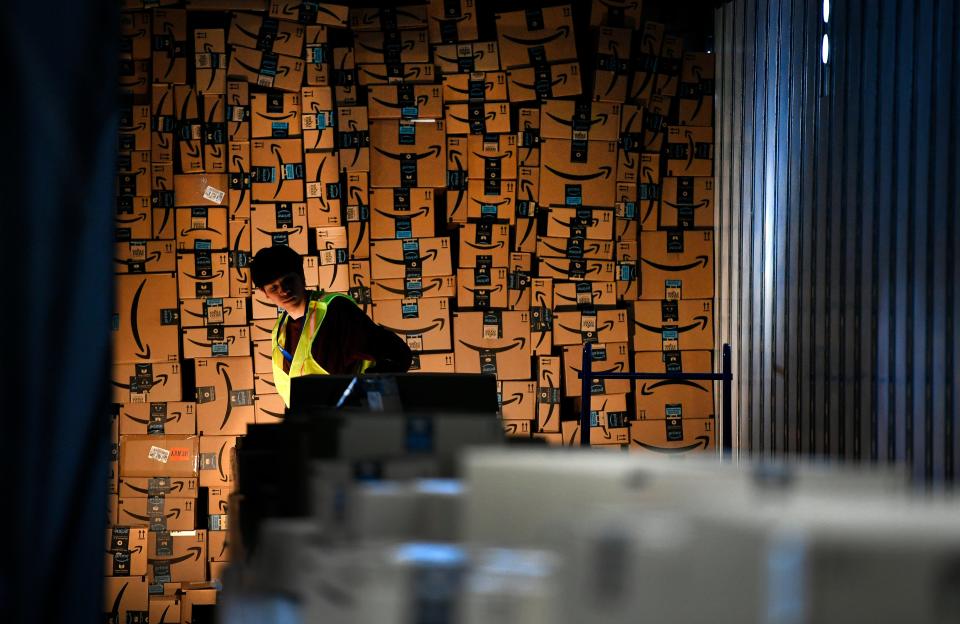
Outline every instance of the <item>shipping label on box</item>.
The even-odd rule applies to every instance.
[[[543,257],[594,260],[612,260],[614,255],[614,242],[609,240],[596,240],[580,238],[561,238],[549,236],[545,237],[537,237],[536,254]]]
[[[665,380],[639,380],[634,382],[636,414],[636,420],[663,420],[676,413],[675,407],[679,406],[683,415],[688,418],[714,418],[714,401],[713,382],[697,380]],[[635,372],[650,373],[713,373],[712,351],[685,351],[661,352],[652,351],[634,353]]]
[[[540,187],[539,196],[541,204],[552,206],[613,206],[615,194],[615,175],[617,167],[617,144],[613,142],[584,141],[576,142],[558,139],[544,139],[541,148]]]
[[[226,194],[229,186],[227,174],[201,173],[197,174],[174,175],[174,202],[176,207],[190,207],[194,206],[215,207],[228,206]]]
[[[477,102],[445,104],[445,118],[448,135],[491,134],[503,134],[511,132],[510,107],[507,102],[495,102],[477,101]]]
[[[620,343],[600,343],[592,345],[592,353],[593,357],[591,370],[600,373],[612,372],[621,373],[630,373],[629,351],[627,342]],[[579,376],[582,370],[583,348],[580,344],[563,347],[564,383],[566,396],[577,397],[581,396],[582,382]],[[626,379],[608,379],[598,378],[591,381],[591,393],[596,394],[627,394],[630,390],[630,381]]]
[[[211,297],[220,298],[229,296],[229,254],[225,252],[213,252],[198,250],[191,253],[177,253],[177,261],[179,294],[185,298],[194,298],[203,299]]]
[[[148,585],[145,576],[107,576],[104,580],[104,617],[107,622],[147,622],[149,614]]]
[[[228,141],[233,142],[245,142],[250,140],[250,110],[249,87],[248,83],[230,80],[226,84],[226,117]]]
[[[246,424],[254,422],[253,389],[253,365],[251,357],[219,357],[217,358],[199,358],[195,360],[197,418],[198,432],[205,435],[242,435],[246,433]]]
[[[588,282],[584,281],[578,282],[572,282],[556,281],[554,285],[553,302],[554,310],[558,310],[574,308],[589,308],[607,306],[615,306],[617,302],[617,290],[615,282]]]
[[[506,309],[508,305],[508,268],[504,266],[495,268],[488,265],[484,265],[474,268],[460,268],[457,272],[457,304],[459,308],[496,309]]]
[[[710,178],[684,177],[665,177],[663,181],[663,193],[660,214],[659,227],[667,229],[713,228],[714,223],[714,180]]]
[[[401,337],[413,351],[449,351],[451,347],[450,307],[448,298],[423,297],[411,299],[375,301],[372,308],[372,316],[374,321]]]
[[[530,323],[528,311],[509,311],[491,310],[484,312],[454,312],[454,344],[457,372],[495,374],[499,380],[522,380],[531,378]]]
[[[641,299],[650,300],[675,299],[708,299],[713,297],[714,289],[713,263],[714,251],[712,231],[692,231],[672,230],[655,232],[642,232],[640,245]]]
[[[301,136],[302,131],[301,114],[301,93],[290,93],[272,92],[270,93],[256,93],[251,95],[250,100],[251,116],[250,135],[251,139],[282,139]]]
[[[152,594],[162,594],[164,583],[196,582],[206,580],[207,548],[207,530],[189,530],[151,534],[148,543],[148,580]]]
[[[176,254],[174,248],[174,242],[169,240],[135,240],[115,244],[114,272],[118,274],[169,273],[176,271]]]
[[[486,180],[476,179],[469,179],[468,184],[468,194],[467,215],[468,219],[487,222],[492,221],[513,225],[516,218],[515,200],[516,196],[516,180],[506,180],[497,185],[489,185]]]
[[[582,95],[579,63],[561,63],[511,69],[508,73],[508,92],[511,103],[535,102],[553,98],[574,98]]]
[[[116,198],[116,209],[114,215],[114,240],[121,242],[128,242],[134,240],[152,239],[152,214],[151,197],[147,196],[135,197],[125,196]]]
[[[198,491],[198,482],[196,477],[124,477],[120,480],[119,491],[121,498],[175,497],[173,498],[196,498]]]
[[[342,224],[341,217],[342,191],[340,183],[339,158],[337,152],[307,152],[305,158],[307,225],[312,228],[321,227],[338,226]],[[365,174],[348,174],[352,177]]]
[[[228,75],[245,80],[250,83],[262,87],[271,88],[294,93],[299,92],[303,82],[304,62],[301,58],[237,46],[230,46],[230,61],[228,67]]]
[[[152,52],[153,68],[152,75],[154,83],[186,84],[187,80],[187,14],[185,10],[153,10],[153,25]]]
[[[443,80],[443,101],[447,104],[458,104],[476,102],[504,102],[508,100],[507,83],[507,73],[502,71],[471,71],[467,73],[444,73]]]
[[[429,12],[429,38],[432,43],[442,43],[467,42],[476,40],[478,36],[477,14],[474,5],[474,0],[461,0],[457,1],[441,0],[431,0]],[[499,58],[496,62],[499,66]]]
[[[494,41],[476,42],[463,41],[458,43],[447,43],[433,46],[433,58],[443,77],[463,76],[485,72],[496,72],[501,69],[498,44]],[[478,95],[472,96],[468,99],[507,100],[504,80],[503,86],[504,92],[502,97],[485,97]]]
[[[359,64],[430,63],[430,51],[426,28],[397,31],[360,31],[355,34],[354,40],[355,60]]]
[[[508,225],[487,222],[465,224],[460,228],[459,245],[459,268],[475,268],[481,266],[493,267],[500,266],[509,266],[509,243],[510,229]]]
[[[119,434],[124,435],[168,434],[175,435],[192,435],[196,433],[196,422],[195,407],[192,402],[171,402],[125,403],[120,406],[119,421]]]
[[[560,357],[552,356],[538,356],[537,361],[537,431],[548,433],[557,433],[561,432],[560,417],[560,404],[562,393],[562,370]]]
[[[427,188],[407,189],[403,188],[385,189],[372,189],[370,196],[370,236],[372,240],[385,239],[403,239],[433,237],[435,233],[435,190]]]
[[[666,172],[668,176],[680,176],[709,177],[713,175],[713,128],[708,126],[669,126],[667,133],[666,158]]]
[[[119,275],[115,277],[116,293],[113,317],[113,359],[115,363],[143,364],[153,362],[174,362],[180,360],[176,277],[172,274],[145,274],[141,275]]]
[[[106,545],[105,572],[107,576],[121,577],[142,576],[147,573],[147,526],[112,526],[106,530]]]
[[[402,278],[407,279],[418,279],[426,277],[444,276],[453,275],[449,237],[434,237],[432,238],[401,240],[380,240],[371,242],[371,263],[372,277],[377,280]]]
[[[365,64],[357,66],[357,81],[360,86],[365,87],[380,84],[432,84],[436,83],[435,66],[431,63],[404,63],[394,64]]]
[[[125,435],[120,437],[120,477],[196,477],[198,466],[198,437],[193,435]]]
[[[398,187],[410,188],[419,187],[444,188],[446,184],[444,164],[446,160],[446,141],[443,121],[424,123],[415,123],[407,121],[377,120],[370,122],[371,159],[370,186],[391,188]]]
[[[427,27],[427,7],[423,5],[405,5],[395,8],[351,8],[349,12],[349,26],[352,30],[360,32],[377,31],[397,31],[423,29]]]
[[[308,252],[308,233],[306,204],[299,202],[283,202],[275,204],[261,204],[255,203],[251,205],[251,243],[253,251],[276,245],[287,245],[302,255]]]
[[[715,450],[715,421],[711,418],[685,418],[675,415],[665,419],[636,421],[630,425],[631,439],[630,450],[672,454],[711,450]]]
[[[611,343],[628,342],[628,330],[627,310],[584,310],[557,311],[554,313],[553,334],[553,346],[580,345],[590,342]]]
[[[712,299],[695,300],[691,299],[684,300],[634,301],[633,344],[635,351],[651,351],[710,350],[714,347]]]
[[[569,5],[535,9],[531,11],[516,11],[501,13],[495,15],[501,65],[506,68],[577,59],[572,9]]]
[[[533,381],[497,381],[498,393],[498,403],[503,420],[521,420],[530,421],[536,418],[536,401],[537,383]]]
[[[414,352],[411,366],[408,372],[413,373],[456,373],[454,353],[450,352],[442,353],[418,353]]]
[[[457,296],[457,277],[452,276],[442,276],[406,279],[402,278],[372,280],[370,292],[371,301],[383,301],[425,297],[430,298],[435,298],[439,297],[452,298]]]
[[[559,139],[573,141],[617,141],[619,137],[619,129],[621,121],[621,105],[614,103],[549,99],[542,102],[540,110],[540,138]]]
[[[111,370],[112,403],[137,403],[178,401],[182,399],[180,362],[175,361],[158,363],[114,363]]]
[[[249,13],[233,12],[231,18],[228,43],[232,45],[292,56],[298,56],[303,48],[305,33],[303,25],[283,20],[289,20],[294,16],[290,15],[284,16],[282,20],[266,19],[262,16]]]
[[[349,10],[347,6],[329,3],[304,2],[300,0],[271,0],[269,4],[269,17],[281,20],[288,20],[305,25],[320,24],[344,29],[348,23]]]
[[[218,487],[232,490],[234,482],[234,466],[233,453],[238,436],[203,435],[200,439],[200,457],[199,480],[201,487],[212,488]]]

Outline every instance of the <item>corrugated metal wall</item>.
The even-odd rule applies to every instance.
[[[717,9],[717,158],[718,216],[717,306],[719,338],[733,346],[735,381],[735,442],[743,453],[764,456],[784,454],[827,455],[843,461],[906,461],[916,476],[934,484],[958,478],[960,407],[960,266],[960,5],[954,0],[833,0],[829,22],[823,23],[821,0],[736,0]],[[821,39],[825,29],[831,41],[828,65],[821,64]]]

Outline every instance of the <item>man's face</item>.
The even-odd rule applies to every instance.
[[[290,273],[264,285],[261,289],[268,301],[279,307],[283,308],[289,312],[292,308],[296,308],[303,300],[305,296],[305,285],[303,280],[298,274]]]

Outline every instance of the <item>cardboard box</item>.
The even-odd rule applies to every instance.
[[[135,240],[115,244],[114,265],[114,273],[121,274],[170,273],[176,271],[176,256],[174,250],[174,242],[169,240]]]
[[[537,376],[537,432],[556,433],[561,432],[560,417],[560,410],[562,370],[560,357],[552,356],[540,356],[536,358]]]
[[[377,280],[416,277],[426,277],[445,276],[453,274],[450,252],[450,237],[433,237],[433,238],[398,240],[380,240],[371,242],[371,267],[372,277]]]
[[[184,297],[205,299],[211,297],[220,299],[229,295],[229,254],[225,252],[213,253],[201,250],[197,250],[192,253],[177,253],[178,281],[179,293]],[[216,314],[216,303],[206,305],[213,306],[212,311]],[[192,325],[183,325],[188,327]]]
[[[200,94],[224,94],[226,85],[226,72],[227,66],[225,33],[223,29],[197,29],[193,31],[194,37],[194,65],[195,83]]]
[[[677,94],[682,65],[683,51],[683,39],[677,36],[667,35],[663,38],[663,44],[661,48],[657,65],[657,71],[654,82],[654,93],[673,97]]]
[[[634,70],[631,83],[629,100],[642,103],[648,101],[655,92],[655,79],[659,61],[659,55],[662,48],[665,35],[666,25],[645,19],[639,39],[640,45],[638,50],[634,50],[633,63]]]
[[[535,254],[538,239],[537,234],[537,220],[533,218],[516,217],[514,242],[511,251]]]
[[[342,225],[341,216],[342,192],[340,184],[339,159],[337,152],[309,152],[304,155],[306,183],[305,187],[307,216],[306,222],[309,227],[325,227]],[[349,174],[355,176],[361,174]]]
[[[176,277],[172,274],[145,274],[141,275],[119,275],[115,277],[116,291],[113,331],[113,361],[118,364],[129,364],[157,362],[174,362],[180,360]]]
[[[468,192],[469,200],[467,204],[467,218],[486,222],[490,221],[505,222],[511,225],[515,222],[516,214],[515,200],[516,194],[516,182],[512,180],[503,180],[499,186],[499,193],[488,193],[491,189],[485,180],[471,179],[468,183]]]
[[[539,203],[539,188],[540,186],[539,167],[533,167],[519,166],[517,170],[517,183],[516,214],[518,218],[533,218],[541,211],[538,209]]]
[[[451,351],[451,332],[449,299],[444,297],[437,298],[423,297],[410,299],[379,301],[373,302],[372,317],[375,322],[399,335],[413,351]]]
[[[511,438],[530,438],[532,434],[532,422],[529,420],[518,420],[502,419],[501,422],[504,429],[505,436]]]
[[[621,103],[626,102],[628,93],[628,84],[631,74],[631,38],[632,32],[626,28],[614,28],[609,27],[599,29],[597,43],[596,64],[594,68],[594,86],[592,92],[595,100]],[[598,6],[596,1],[594,7]]]
[[[237,437],[229,435],[224,436],[214,435],[205,435],[200,438],[200,461],[199,480],[201,487],[214,488],[218,487],[232,490],[235,479],[233,454]]]
[[[176,498],[196,498],[198,494],[198,485],[197,478],[191,477],[183,478],[161,477],[123,477],[119,483],[119,493],[122,498],[141,498],[170,496]]]
[[[149,105],[129,105],[121,108],[119,140],[118,145],[120,152],[143,151],[150,151],[152,146],[151,133],[151,110]]]
[[[282,398],[277,394],[263,393],[256,396],[255,403],[256,412],[255,419],[256,424],[275,424],[280,422],[284,419],[286,407]]]
[[[180,599],[174,595],[170,596],[162,595],[158,596],[154,595],[150,596],[149,607],[149,622],[152,624],[179,624],[181,619]]]
[[[300,0],[271,0],[269,4],[269,16],[277,19],[294,21],[300,24],[321,24],[341,28],[346,28],[348,21],[348,7],[343,5],[329,3],[305,4]]]
[[[595,260],[612,260],[614,255],[614,242],[609,240],[598,240],[578,238],[547,237],[537,237],[536,254],[543,257]]]
[[[549,278],[532,278],[530,284],[530,303],[529,308],[531,323],[531,349],[533,354],[539,356],[549,356],[551,352],[553,323],[553,280]]]
[[[556,311],[554,315],[553,332],[553,346],[576,345],[582,345],[587,342],[614,343],[627,342],[629,338],[629,326],[626,310],[585,310]]]
[[[630,186],[633,190],[631,194],[635,196],[636,185],[626,185],[618,182],[618,200],[614,207],[614,213],[615,219],[614,223],[615,241],[620,242],[639,242],[638,213],[636,200],[626,200],[625,196],[619,193],[623,186]],[[651,222],[655,223],[657,218],[656,203],[653,203]]]
[[[305,75],[304,80],[306,85],[315,86],[326,86],[330,84],[330,77],[329,64],[331,56],[331,52],[328,42],[328,30],[326,25],[311,25],[306,27],[305,48]]]
[[[443,0],[431,0],[429,11],[429,40],[434,43],[447,43],[476,40],[478,36],[477,15],[473,0],[461,0],[454,2]]]
[[[147,95],[149,91],[150,65],[149,61],[131,60],[125,60],[121,59],[119,65],[119,82],[120,92],[125,95],[140,97]]]
[[[151,59],[151,13],[144,11],[130,12],[125,10],[121,15],[121,52],[120,57],[124,59],[141,60]]]
[[[207,487],[207,507],[209,515],[226,516],[229,512],[229,498],[233,491],[232,486],[224,487]],[[226,550],[229,531],[210,529],[208,533],[208,560],[223,561],[228,555]]]
[[[615,277],[614,269],[616,264],[612,261],[588,260],[576,260],[547,258],[539,257],[538,261],[539,265],[539,275],[556,279],[593,282],[606,282],[613,281]]]
[[[525,380],[531,377],[530,352],[530,326],[529,313],[525,311],[509,311],[491,310],[484,312],[455,312],[453,316],[455,362],[458,373],[476,373],[495,374],[499,380]]]
[[[196,520],[196,498],[159,497],[118,498],[118,521],[123,524],[147,525],[151,532],[168,531],[185,531],[194,529]]]
[[[333,49],[330,81],[334,88],[335,101],[341,106],[356,106],[360,103],[359,99],[358,76],[354,55],[353,47],[337,47]],[[364,113],[367,107],[363,106]]]
[[[206,580],[207,558],[207,530],[176,531],[168,534],[151,534],[148,544],[149,562],[148,580],[153,591],[160,594],[164,583],[173,583],[202,581]]]
[[[203,145],[204,131],[202,114],[199,97],[192,86],[178,84],[174,88],[175,111],[177,124],[177,130],[176,134],[181,172],[187,173],[204,171],[203,160]]]
[[[685,232],[680,230],[654,232],[642,232],[640,244],[641,262],[641,299],[653,300],[670,299],[708,299],[713,297],[714,290],[713,261],[714,251],[712,231]]]
[[[114,240],[121,242],[128,242],[132,240],[148,239],[152,237],[152,215],[151,198],[147,196],[135,197],[117,197],[117,204],[114,216]]]
[[[276,393],[275,386],[272,379],[273,368],[272,367],[272,339],[258,340],[253,342],[253,351],[255,382],[255,390],[256,394],[260,394],[260,389],[267,389],[268,386],[274,388],[267,393]]]
[[[112,403],[134,403],[180,401],[182,397],[180,362],[145,363],[115,363],[112,368],[111,383],[113,390]]]
[[[508,283],[508,268],[504,266],[495,268],[485,265],[478,268],[460,268],[457,272],[457,302],[458,308],[498,309],[506,309],[508,305],[507,289]]]
[[[251,140],[252,184],[252,201],[257,202],[302,202],[304,198],[305,167],[301,140],[296,138],[289,139]]]
[[[443,89],[443,101],[447,104],[477,102],[504,102],[508,100],[507,83],[507,73],[502,71],[485,71],[473,70],[469,73],[447,73],[445,69],[442,81]],[[440,46],[436,46],[435,59],[439,59],[441,54],[439,50]],[[472,44],[464,44],[456,47],[470,46]]]
[[[143,576],[147,571],[147,526],[112,526],[106,530],[106,542],[105,575],[117,577],[136,577]]]
[[[250,137],[250,110],[249,87],[248,83],[228,80],[226,84],[226,117],[228,141],[233,142],[248,142]]]
[[[509,257],[509,263],[510,273],[508,277],[508,298],[511,310],[530,310],[530,288],[533,270],[533,254],[518,252],[512,252]]]
[[[566,282],[558,281],[554,283],[553,302],[554,310],[568,309],[574,307],[585,307],[589,308],[603,306],[615,306],[617,302],[617,290],[615,282],[585,282]]]
[[[186,52],[187,48],[187,18],[186,11],[174,9],[153,10],[152,65],[152,78],[155,83],[186,84],[187,76]]]
[[[303,82],[304,62],[301,58],[237,46],[230,45],[229,76],[242,79],[261,87],[271,88],[289,92],[299,92]]]
[[[642,230],[651,230],[656,229],[657,220],[662,213],[660,197],[662,193],[662,179],[659,173],[660,169],[660,155],[640,155],[636,200],[637,214]]]
[[[558,139],[543,139],[541,150],[540,187],[539,196],[541,204],[552,206],[582,205],[593,206],[613,206],[615,197],[615,176],[617,168],[617,144],[613,142],[574,142]]]
[[[544,65],[536,67],[526,67],[511,69],[508,73],[508,92],[511,103],[533,102],[554,98],[574,98],[582,95],[579,63],[573,62],[568,62]]]
[[[642,22],[642,3],[635,0],[593,0],[591,6],[590,25],[594,27],[605,26],[634,30],[639,30]]]
[[[412,189],[397,188],[393,189],[372,189],[370,196],[370,238],[374,240],[385,239],[426,238],[435,236],[435,190],[428,188],[416,188]]]
[[[370,262],[366,260],[364,261],[351,261],[348,266],[350,288],[349,293],[352,299],[366,312],[368,312],[368,306],[373,302],[372,289],[372,282]]]
[[[214,561],[225,562],[230,560],[229,552],[228,531],[207,531],[207,561]],[[223,499],[224,505],[227,499]],[[224,508],[223,513],[227,513]]]
[[[503,420],[521,420],[530,421],[535,419],[536,405],[537,385],[535,381],[497,381],[498,393],[498,402]]]
[[[715,93],[715,63],[713,55],[704,53],[696,53],[686,52],[683,57],[680,82],[678,90],[679,100],[679,120],[681,125],[710,126],[713,120],[713,97]]]
[[[408,84],[432,84],[436,83],[435,66],[431,63],[404,63],[394,64],[366,64],[357,66],[357,81],[359,85],[368,87],[372,85],[401,83]]]
[[[302,111],[301,120],[304,150],[307,152],[319,150],[333,150],[336,146],[334,133],[335,125],[335,104],[332,87],[304,87],[301,92]]]
[[[349,16],[349,25],[352,30],[361,32],[383,30],[401,30],[422,29],[427,27],[427,7],[422,5],[402,5],[397,7],[383,8],[351,8]]]
[[[252,183],[251,178],[250,142],[243,142],[232,142],[228,144],[228,162],[227,195],[228,218],[231,222],[235,220],[249,220]],[[230,235],[230,240],[234,241],[234,236]]]
[[[176,402],[127,403],[120,405],[119,424],[119,434],[124,435],[168,434],[175,435],[192,435],[196,433],[196,417],[193,403],[176,401]]]
[[[617,299],[624,302],[636,300],[639,296],[639,243],[635,241],[629,242],[618,242],[616,249],[616,273]]]
[[[570,141],[599,141],[616,142],[619,136],[621,105],[616,103],[548,99],[541,103],[540,136],[545,139],[558,139]]]
[[[661,143],[662,131],[646,131],[644,123],[651,121],[645,109],[626,104],[621,124],[617,176],[617,181],[635,184],[660,183],[660,154],[646,153],[650,148],[649,142]],[[642,189],[638,195],[631,199],[659,197],[647,189]]]
[[[376,120],[370,122],[371,160],[370,184],[374,187],[403,187],[407,188],[420,187],[444,188],[446,184],[444,164],[446,144],[443,121],[428,123],[414,123],[406,121]]]
[[[148,621],[148,585],[145,576],[125,576],[115,577],[107,576],[104,580],[104,611],[106,622],[139,622],[144,623]]]
[[[152,113],[151,126],[151,160],[155,163],[172,163],[174,155],[174,136],[177,126],[177,121],[175,115],[175,98],[173,85],[156,83],[151,86],[151,109]]]
[[[445,118],[448,135],[489,134],[502,134],[511,132],[510,107],[507,102],[490,102],[478,101],[467,103],[454,103],[445,105]]]
[[[454,353],[450,352],[442,353],[418,353],[414,352],[411,366],[408,372],[413,373],[456,373]]]
[[[175,209],[176,227],[176,242],[178,250],[199,250],[224,249],[228,248],[228,221],[227,208],[196,206],[189,208],[179,208]]]
[[[277,245],[287,245],[302,255],[308,253],[308,232],[306,203],[300,202],[283,202],[278,203],[263,204],[255,203],[251,205],[251,245],[253,250],[259,250],[266,247]]]
[[[196,477],[198,460],[198,438],[193,435],[122,435],[120,439],[120,461],[119,468],[121,477]]]
[[[323,265],[318,266],[318,272],[317,289],[329,292],[335,292],[347,294],[350,290],[349,273],[347,263],[343,263]]]
[[[513,134],[496,135],[491,133],[483,135],[469,135],[467,142],[467,162],[469,179],[483,180],[485,194],[501,194],[503,190],[503,180],[517,180],[517,137]]]
[[[301,95],[299,91],[295,93],[272,92],[268,93],[253,93],[250,98],[251,117],[250,128],[250,138],[255,139],[284,139],[292,137],[301,136],[303,124],[301,120]]]
[[[713,175],[713,128],[708,126],[670,126],[667,131],[667,139],[666,152],[667,156],[666,169],[666,176],[686,176],[709,177]]]
[[[714,178],[676,177],[665,177],[663,181],[663,194],[661,204],[659,224],[661,228],[681,228],[685,229],[698,228],[712,228],[714,224]]]
[[[267,319],[274,321],[281,315],[282,309],[267,301],[259,289],[255,289],[251,297],[251,311],[253,319]]]
[[[592,349],[593,357],[592,370],[596,372],[630,372],[629,348],[626,342],[619,343],[601,343],[593,344]],[[582,370],[583,352],[583,346],[579,344],[563,347],[564,382],[565,396],[572,397],[579,397],[582,393],[582,382],[578,376]],[[593,394],[625,394],[630,392],[630,381],[626,379],[594,379],[591,386]]]
[[[253,255],[248,251],[234,251],[230,253],[230,295],[233,297],[250,297],[253,293],[254,288],[250,274],[249,262]]]
[[[253,365],[251,357],[218,357],[209,359],[199,358],[195,360],[197,419],[198,432],[205,435],[243,435],[246,431],[246,425],[254,421],[253,392]]]
[[[124,153],[120,153],[118,157],[118,168],[116,196],[143,196],[149,194],[151,183],[149,176],[150,170],[150,151],[143,150]]]
[[[501,64],[505,68],[509,68],[540,63],[570,60],[577,58],[572,8],[568,5],[555,7],[541,8],[530,11],[515,11],[496,14],[495,17]]]
[[[460,228],[459,243],[459,268],[473,268],[483,265],[491,267],[502,266],[509,266],[509,243],[510,229],[508,225],[486,222],[465,224]]]
[[[636,414],[637,420],[662,420],[677,412],[675,408],[679,406],[681,416],[685,418],[714,418],[714,382],[694,380],[639,380],[634,382]],[[710,373],[714,371],[711,351],[635,352],[634,357],[635,371],[646,373]]]
[[[211,325],[246,326],[248,322],[247,317],[247,298],[229,298],[183,299],[180,302],[180,309],[181,327],[187,328],[194,327],[206,327]]]
[[[152,217],[152,230],[154,239],[172,239],[176,238],[173,180],[173,162],[159,163],[151,163],[151,204],[153,208]]]
[[[714,345],[712,299],[694,300],[686,299],[663,301],[634,301],[633,346],[635,351],[711,350]]]
[[[591,424],[589,436],[591,447],[601,447],[612,446],[617,448],[630,443],[630,432],[626,418],[626,406],[625,395],[592,395],[591,400]],[[563,421],[562,428],[564,446],[580,447],[580,424],[578,411],[576,420]]]
[[[194,620],[194,606],[205,605],[215,605],[217,602],[219,591],[216,586],[209,583],[183,583],[181,593],[181,624],[199,624],[206,621],[206,618]],[[274,1],[290,1],[288,0],[271,0]]]
[[[459,43],[448,43],[433,46],[433,59],[444,78],[484,72],[495,72],[501,69],[498,44],[494,41],[476,42],[463,41]],[[504,81],[504,97],[469,98],[472,99],[506,100]]]
[[[397,31],[356,31],[354,38],[355,59],[358,64],[429,63],[431,59],[426,28]]]
[[[422,297],[435,298],[439,297],[452,298],[457,296],[457,277],[451,276],[426,277],[419,279],[406,279],[400,278],[371,280],[371,301],[383,301]]]
[[[243,47],[292,56],[299,56],[303,50],[305,30],[303,25],[283,20],[290,20],[292,16],[286,16],[279,20],[267,20],[262,16],[249,13],[233,12],[231,16],[229,35],[228,41],[230,45]]]
[[[712,418],[674,418],[662,420],[635,421],[631,423],[631,451],[645,451],[658,453],[675,454],[700,451],[713,451],[715,447],[715,424]]]
[[[190,359],[197,358],[230,357],[242,357],[251,355],[249,332],[246,326],[236,327],[217,325],[211,325],[206,327],[192,328],[185,328],[181,330],[183,335],[183,357]]]
[[[518,143],[521,148],[519,166],[539,167],[540,131],[540,108],[534,104],[518,108]]]

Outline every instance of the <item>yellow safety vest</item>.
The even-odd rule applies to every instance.
[[[328,374],[312,356],[312,346],[326,313],[329,304],[335,297],[344,297],[351,300],[347,295],[336,293],[325,294],[313,291],[309,293],[303,328],[296,350],[293,354],[288,373],[284,371],[283,343],[286,339],[285,325],[289,315],[284,312],[277,320],[272,333],[272,368],[275,387],[289,409],[290,399],[291,378],[307,375],[323,375]],[[364,360],[359,372],[361,373],[374,364],[370,361]]]

